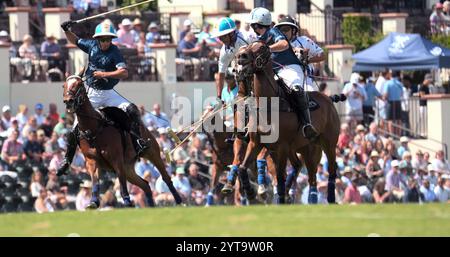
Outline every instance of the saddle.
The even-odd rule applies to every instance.
[[[282,99],[280,102],[280,111],[296,112],[295,111],[295,101],[292,99],[293,95],[290,88],[286,85],[282,79],[277,79],[279,80],[276,80],[278,84],[281,89],[280,94],[280,98]],[[308,97],[308,107],[311,112],[316,110],[320,108],[320,106],[317,101],[310,97]],[[309,95],[309,91],[304,92],[308,95]]]
[[[109,124],[114,126],[124,131],[130,131],[131,127],[131,119],[126,112],[125,113],[122,109],[115,107],[106,107],[99,109],[99,110],[102,116]]]

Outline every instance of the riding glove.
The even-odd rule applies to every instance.
[[[65,32],[70,31],[70,30],[72,26],[73,25],[77,23],[73,21],[66,21],[62,23],[61,26],[61,27],[64,31]]]

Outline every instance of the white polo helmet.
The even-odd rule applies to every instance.
[[[250,18],[248,21],[249,24],[258,24],[266,26],[270,26],[272,22],[272,19],[270,11],[268,9],[260,7],[256,7],[258,8],[253,9],[250,14]]]
[[[94,38],[100,37],[103,36],[107,36],[115,38],[117,37],[116,31],[114,27],[111,23],[107,22],[102,22],[96,26],[95,33],[93,37]]]

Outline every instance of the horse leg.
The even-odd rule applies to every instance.
[[[126,207],[133,207],[133,204],[130,198],[130,197],[127,186],[127,175],[125,170],[125,166],[123,163],[123,159],[119,158],[112,163],[113,169],[117,171],[119,181],[120,185],[120,189],[122,198]]]
[[[286,193],[286,168],[288,152],[286,148],[284,147],[279,147],[278,151],[274,154],[271,156],[273,157],[276,164],[277,178],[277,190],[278,198],[277,203],[280,204],[284,204],[286,203],[285,199]]]
[[[286,188],[288,197],[288,202],[290,203],[294,203],[295,201],[295,189],[296,189],[294,180],[295,181],[297,177],[302,166],[302,162],[301,161],[298,157],[295,151],[290,151],[289,158],[289,160],[293,168],[293,170],[289,173],[288,174],[286,180]]]
[[[147,206],[152,207],[156,206],[155,205],[153,198],[152,190],[151,189],[147,181],[140,177],[135,173],[134,168],[135,167],[131,166],[126,169],[126,176],[129,182],[137,186],[143,190],[145,194]]]
[[[266,178],[267,160],[266,162],[267,149],[263,148],[257,157],[257,170],[258,176],[257,174],[258,191],[257,189],[258,195],[259,195],[263,198],[265,198],[265,195],[267,191],[266,184],[267,183]]]
[[[316,176],[317,166],[320,160],[321,154],[321,148],[315,145],[310,145],[305,147],[301,148],[301,153],[305,162],[308,172],[309,192],[308,199],[308,203],[313,204],[317,204],[318,200],[318,196]]]
[[[98,181],[99,173],[99,169],[96,164],[96,160],[88,158],[86,160],[86,166],[89,173],[91,177],[92,183],[92,193],[91,200],[89,204],[86,208],[89,209],[96,209],[100,207],[99,192],[99,185]]]
[[[227,182],[220,192],[223,194],[230,194],[233,190],[234,185],[239,171],[239,165],[240,165],[243,158],[243,145],[244,143],[242,139],[238,137],[237,136],[233,144],[233,151],[234,157],[233,162],[227,177]]]
[[[152,140],[151,139],[152,144],[144,153],[144,158],[150,160],[160,173],[164,182],[165,182],[173,196],[177,204],[181,204],[182,202],[181,196],[179,194],[173,185],[171,178],[166,169],[163,161],[161,158],[159,151],[159,146],[156,141]]]
[[[246,193],[249,200],[253,200],[255,198],[256,194],[252,187],[251,186],[247,170],[250,165],[250,163],[254,161],[256,157],[256,153],[257,153],[262,149],[262,145],[258,142],[256,138],[251,138],[251,139],[247,147],[247,150],[243,161],[240,167],[239,168],[239,176],[241,180],[242,185]]]
[[[328,203],[335,203],[335,188],[336,172],[337,168],[336,159],[336,151],[335,153],[336,146],[329,143],[333,141],[324,140],[320,140],[323,147],[323,150],[327,158],[328,162],[328,173],[329,173],[327,189],[327,199]]]

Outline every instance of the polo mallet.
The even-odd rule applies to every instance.
[[[117,12],[131,8],[144,4],[149,3],[156,0],[147,0],[127,6],[123,7],[113,10],[98,14],[88,17],[74,21],[74,23],[78,24],[86,21],[107,15],[113,13]],[[171,3],[172,3],[172,0],[166,0]]]

